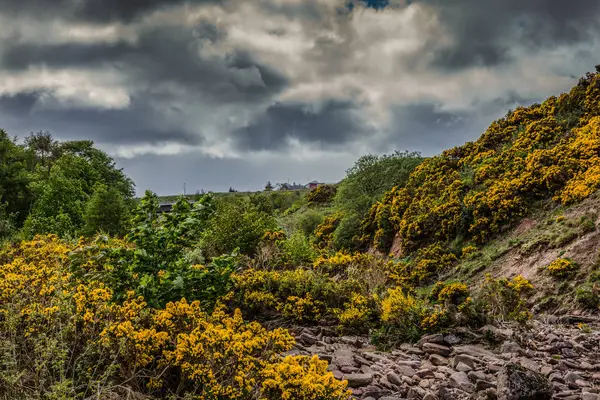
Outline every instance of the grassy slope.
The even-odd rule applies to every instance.
[[[449,271],[443,278],[462,279],[474,286],[481,282],[488,273],[495,277],[509,277],[521,274],[532,282],[538,291],[531,302],[536,305],[537,311],[549,311],[558,312],[582,308],[575,300],[575,291],[589,280],[590,274],[598,268],[598,255],[600,251],[600,232],[596,227],[600,221],[599,217],[600,205],[600,193],[597,192],[582,202],[569,207],[564,207],[550,201],[540,202],[536,210],[516,226],[491,240],[470,257],[461,260],[453,271]],[[557,280],[548,274],[546,267],[557,258],[570,258],[579,265],[579,270],[569,278]]]

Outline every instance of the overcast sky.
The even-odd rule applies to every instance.
[[[478,137],[492,121],[519,105],[526,105],[570,89],[584,73],[600,63],[600,0],[581,0],[263,0],[0,0],[0,127],[21,138],[32,131],[49,130],[60,140],[90,139],[114,157],[137,184],[138,194],[149,188],[160,194],[182,193],[184,181],[189,193],[197,190],[260,189],[268,179],[273,182],[337,181],[361,154],[404,150],[419,151],[428,156]]]

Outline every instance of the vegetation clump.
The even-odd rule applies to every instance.
[[[563,258],[559,258],[554,261],[548,265],[547,269],[550,274],[554,277],[558,278],[562,278],[566,277],[571,274],[579,268],[576,263],[569,259]]]

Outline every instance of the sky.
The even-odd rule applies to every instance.
[[[59,140],[90,139],[110,155],[136,183],[139,194],[147,188],[163,195],[181,193],[185,182],[187,191],[259,190],[268,182],[338,181],[361,155],[410,150],[430,156],[478,137],[490,123],[520,105],[528,105],[568,90],[600,61],[600,1],[591,0],[187,0],[0,0],[0,127],[21,138],[32,132],[48,130]]]

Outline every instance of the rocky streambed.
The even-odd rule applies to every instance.
[[[514,326],[497,327],[489,325],[475,332],[466,329],[454,331],[445,335],[437,334],[426,336],[414,344],[403,344],[393,351],[381,352],[371,345],[367,337],[337,337],[325,328],[299,328],[291,331],[296,334],[297,344],[291,354],[317,355],[330,362],[329,368],[338,379],[347,379],[356,399],[369,400],[393,400],[408,399],[439,400],[482,399],[519,400],[567,399],[600,400],[600,326],[593,322],[588,325],[562,324],[555,317],[549,322],[534,321],[526,331]]]

